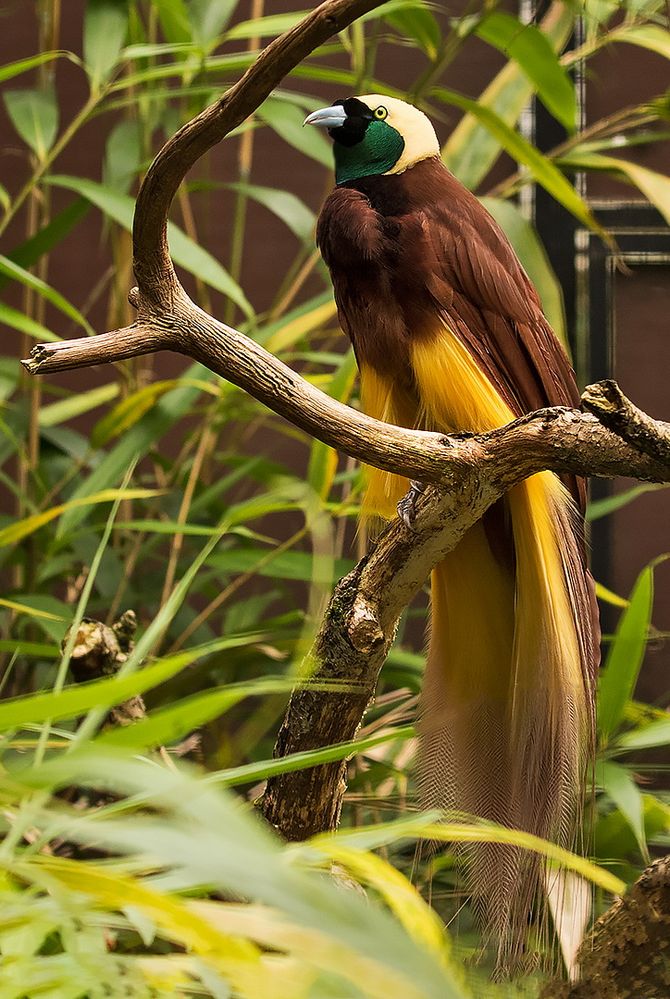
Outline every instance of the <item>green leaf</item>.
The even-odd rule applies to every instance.
[[[624,179],[638,188],[641,192],[659,211],[670,225],[670,177],[651,170],[629,161],[594,153],[582,154],[577,149],[566,157],[562,157],[560,161],[574,168],[601,171],[612,174],[618,174]]]
[[[40,613],[35,615],[33,619],[35,624],[55,642],[60,643],[64,636],[72,611],[70,606],[54,597],[43,594],[20,593],[13,596],[16,601]]]
[[[106,143],[103,171],[103,179],[104,185],[111,189],[126,193],[138,174],[142,160],[142,127],[139,121],[131,120],[125,120],[118,123],[111,131]]]
[[[207,50],[211,48],[227,24],[237,4],[237,0],[190,0],[189,9],[189,18],[194,42],[203,50]]]
[[[164,708],[152,711],[151,716],[132,725],[110,730],[97,738],[97,745],[110,745],[137,750],[172,744],[190,732],[223,715],[246,698],[290,693],[296,682],[291,678],[265,677],[248,683],[231,684],[223,688],[187,697]]]
[[[670,32],[659,25],[650,24],[625,26],[608,33],[605,39],[607,43],[627,43],[642,47],[670,59]]]
[[[192,240],[181,230],[169,222],[168,232],[171,254],[176,263],[234,301],[248,318],[253,315],[253,309],[240,287],[214,257]],[[48,178],[48,183],[74,191],[87,199],[109,217],[131,232],[134,210],[134,200],[127,195],[110,189],[99,183],[83,178],[59,175]]]
[[[48,301],[56,308],[72,319],[86,331],[89,335],[93,335],[94,331],[83,315],[63,296],[45,282],[22,267],[7,257],[0,255],[0,273],[4,273],[8,277],[21,283]]]
[[[52,427],[88,412],[110,401],[119,394],[119,383],[111,382],[85,392],[76,393],[41,408],[39,415],[39,427]]]
[[[500,144],[496,136],[486,128],[476,115],[470,112],[465,114],[452,132],[442,151],[443,160],[449,169],[470,189],[476,189],[486,176],[500,154]],[[494,112],[509,126],[516,123],[532,94],[532,85],[517,63],[510,61],[478,97],[477,104]],[[569,4],[553,3],[541,24],[541,28],[548,38],[554,51],[560,52],[573,30],[576,13]]]
[[[304,10],[281,14],[272,14],[250,20],[243,21],[231,27],[226,33],[226,39],[231,40],[273,37],[284,32],[295,26],[304,16],[308,11]]]
[[[3,97],[8,114],[18,134],[34,152],[40,162],[44,160],[56,137],[58,129],[58,105],[54,89],[44,90],[25,89],[4,92]]]
[[[28,724],[38,724],[49,719],[66,719],[76,717],[93,708],[107,708],[121,703],[129,698],[143,693],[165,682],[194,661],[193,655],[187,651],[167,658],[131,675],[122,677],[117,676],[77,684],[65,689],[59,693],[45,692],[8,699],[0,703],[0,730],[4,731]]]
[[[58,645],[53,645],[37,642],[30,642],[18,641],[14,639],[0,639],[0,652],[15,654],[18,656],[32,657],[46,659],[56,659],[60,657],[60,650]],[[34,609],[30,608],[30,612],[34,613]]]
[[[128,0],[87,0],[84,28],[83,47],[84,62],[89,75],[92,91],[96,92],[108,80],[116,66],[126,37],[128,26]]]
[[[481,103],[444,88],[435,88],[433,92],[436,97],[446,103],[454,105],[470,112],[487,128],[500,144],[519,164],[527,166],[533,177],[560,203],[587,227],[601,236],[607,243],[611,242],[607,234],[595,219],[591,211],[573,186],[554,163],[509,126],[499,115]]]
[[[60,338],[50,330],[24,313],[12,307],[0,302],[0,322],[39,340],[51,342],[58,341]]]
[[[445,843],[504,843],[534,852],[554,863],[573,871],[607,891],[619,895],[625,894],[625,885],[620,879],[586,859],[542,838],[518,829],[510,829],[482,819],[461,822],[457,821],[438,822],[441,813],[430,812],[426,814],[399,819],[374,826],[339,830],[335,839],[345,845],[353,845],[356,849],[376,850],[384,846],[413,839],[434,840]],[[306,846],[297,845],[293,848],[296,852],[313,847],[327,853],[329,839],[334,838],[332,833],[324,833],[311,838]]]
[[[668,483],[641,483],[620,493],[616,493],[602,499],[589,502],[586,513],[586,520],[592,522],[610,514],[623,507],[646,493],[668,488]]]
[[[63,620],[60,616],[44,610],[40,610],[34,607],[15,601],[0,598],[0,606],[11,610],[18,614],[23,614],[34,617],[50,620]]]
[[[323,165],[332,169],[333,165],[332,151],[329,144],[318,129],[311,129],[303,128],[304,114],[300,108],[287,101],[273,97],[266,100],[257,110],[258,117],[273,129],[279,137],[295,148]]]
[[[94,469],[88,477],[79,483],[70,499],[79,499],[108,488],[112,484],[118,482],[131,461],[137,456],[141,457],[160,440],[163,435],[189,411],[198,393],[196,389],[188,387],[175,389],[154,405],[136,425],[130,429]],[[57,532],[59,537],[65,537],[86,517],[87,507],[83,506],[69,506],[60,519]],[[205,376],[204,369],[194,366],[195,370],[202,370]]]
[[[617,738],[615,747],[627,751],[631,751],[666,746],[670,745],[670,718],[658,720],[649,724],[624,733]]]
[[[82,198],[76,198],[64,209],[53,217],[50,222],[41,229],[32,237],[28,239],[13,250],[8,255],[9,259],[24,268],[29,268],[43,256],[60,243],[88,212],[90,207],[87,201]],[[5,276],[0,274],[0,289],[10,280]]]
[[[325,500],[329,495],[338,466],[338,456],[336,451],[320,441],[314,439],[310,448],[310,458],[307,478],[308,482],[318,496]],[[348,402],[350,398],[357,376],[357,367],[353,350],[349,350],[342,358],[339,368],[333,375],[329,385],[322,387],[330,396],[340,402]]]
[[[65,57],[73,61],[78,61],[72,53],[61,51],[47,51],[27,58],[8,63],[0,67],[0,83],[4,82],[14,77],[37,67],[58,58]]]
[[[136,424],[156,403],[159,398],[179,385],[179,381],[176,378],[149,384],[125,397],[99,420],[95,425],[91,433],[91,443],[94,448],[99,449],[113,439],[120,436]]]
[[[415,940],[380,906],[371,904],[355,892],[343,891],[318,872],[303,870],[298,852],[285,846],[233,795],[184,774],[115,754],[98,752],[65,756],[49,762],[39,771],[25,769],[20,775],[23,783],[41,784],[56,779],[60,785],[93,783],[141,797],[145,813],[133,816],[133,821],[72,815],[66,824],[59,815],[62,834],[134,857],[146,857],[149,843],[152,868],[178,872],[180,890],[205,885],[264,904],[279,913],[282,923],[302,928],[302,933],[317,934],[306,950],[310,963],[321,962],[328,953],[331,971],[346,977],[346,991],[329,991],[330,996],[350,995],[349,980],[370,999],[462,999],[468,992],[461,984],[462,974],[453,957],[448,965]],[[112,904],[117,910],[121,901],[118,883]],[[86,878],[79,876],[76,888],[86,890]],[[49,875],[55,876],[54,858],[48,858]],[[162,888],[159,877],[150,886],[155,893]],[[276,950],[285,950],[271,938],[267,943]],[[107,882],[114,886],[113,871],[107,871]],[[208,925],[214,919],[212,906],[208,906]],[[289,985],[281,999],[295,994]],[[250,993],[261,999],[267,992]]]
[[[437,58],[442,42],[442,34],[439,24],[427,6],[419,2],[409,2],[405,1],[400,3],[391,2],[384,4],[373,13],[377,16],[381,15],[393,28],[406,38],[413,40],[429,59],[433,60]]]
[[[600,583],[596,582],[595,587],[596,597],[602,601],[616,607],[625,608],[629,606],[630,601],[621,597]]]
[[[568,74],[561,64],[549,40],[537,26],[529,24],[524,25],[515,17],[495,10],[483,18],[475,31],[478,36],[516,62],[534,87],[542,103],[572,134],[575,130],[577,109],[574,86]]]
[[[602,761],[598,766],[596,777],[596,781],[614,803],[628,823],[634,834],[645,863],[649,863],[649,854],[646,839],[644,820],[644,808],[642,796],[630,772],[619,764],[609,761]]]
[[[645,652],[653,604],[653,563],[642,570],[634,586],[628,606],[621,616],[614,639],[610,647],[605,666],[600,676],[598,703],[598,726],[601,739],[606,744],[622,720],[627,701],[632,697]]]
[[[523,266],[538,291],[545,314],[554,331],[565,347],[568,348],[562,290],[542,243],[533,225],[525,219],[517,207],[508,200],[484,197],[480,199],[482,203],[502,228],[513,246]]]
[[[311,581],[314,571],[312,554],[304,551],[289,551],[276,553],[272,548],[238,547],[212,557],[211,564],[225,574],[239,574],[254,573],[267,578],[297,580],[305,582]],[[352,569],[352,562],[347,559],[339,559],[336,564],[334,570],[338,578]]]
[[[227,183],[225,186],[254,200],[265,207],[274,214],[303,242],[313,239],[315,223],[315,215],[297,196],[290,192],[274,188],[263,187],[242,182]]]
[[[291,754],[280,758],[275,758],[247,764],[210,774],[205,779],[207,783],[215,783],[230,787],[248,783],[255,783],[282,774],[289,773],[327,763],[342,760],[358,754],[364,754],[368,750],[390,742],[407,740],[416,737],[416,730],[411,726],[405,726],[385,733],[347,742]]]
[[[124,490],[108,489],[95,494],[69,501],[15,522],[0,530],[0,547],[15,544],[36,531],[65,512],[74,508],[113,501],[120,496],[125,499],[142,498],[147,498],[162,494],[162,490],[140,489],[130,489]]]
[[[191,27],[188,10],[185,0],[153,0],[153,5],[157,10],[160,23],[164,36],[169,43],[191,43]]]

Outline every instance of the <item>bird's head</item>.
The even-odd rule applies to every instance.
[[[439,154],[440,148],[433,126],[427,117],[415,107],[398,99],[382,95],[367,95],[336,101],[332,106],[315,111],[305,119],[305,124],[326,128],[334,142],[336,180],[338,184],[368,176],[401,173],[419,161]]]

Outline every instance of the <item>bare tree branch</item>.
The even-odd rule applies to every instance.
[[[670,482],[670,428],[640,413],[612,384],[590,387],[585,399],[593,413],[559,408],[541,410],[488,434],[447,436],[383,424],[329,398],[245,335],[207,315],[189,299],[176,277],[167,245],[167,212],[180,182],[199,157],[248,116],[294,66],[326,38],[378,4],[380,0],[326,0],[294,28],[270,44],[236,86],[179,131],[156,156],[138,196],[134,227],[134,265],[138,286],[128,296],[138,311],[137,321],[126,328],[83,339],[37,345],[24,365],[33,375],[115,361],[168,348],[198,360],[319,440],[371,465],[434,485],[419,500],[415,532],[409,532],[399,520],[389,526],[370,553],[336,588],[309,659],[315,675],[324,680],[348,680],[356,686],[347,694],[299,690],[292,698],[278,739],[277,754],[282,755],[352,738],[357,731],[395,633],[398,617],[424,582],[431,569],[502,494],[528,476],[545,469],[587,475],[626,475],[659,482]],[[339,762],[271,780],[262,803],[266,815],[286,837],[297,838],[337,825],[345,783],[346,766]]]
[[[640,410],[624,396],[616,382],[608,379],[587,387],[582,396],[582,405],[589,411],[597,416],[600,422],[640,451],[647,454],[656,461],[667,463],[670,459],[670,424],[665,424],[665,432],[659,432],[662,425]]]

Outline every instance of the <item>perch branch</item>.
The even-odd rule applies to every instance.
[[[277,742],[278,755],[350,739],[357,731],[393,637],[399,615],[423,583],[431,569],[500,496],[525,477],[544,469],[586,475],[626,475],[659,482],[670,482],[670,438],[667,425],[653,422],[612,389],[601,388],[600,405],[597,386],[588,395],[593,414],[561,408],[541,410],[488,434],[448,436],[383,424],[329,398],[245,335],[207,315],[191,301],[177,279],[167,245],[167,213],[180,182],[200,156],[246,118],[294,66],[324,40],[379,4],[380,0],[326,0],[291,30],[270,44],[236,85],[171,138],[151,165],[138,197],[134,225],[134,267],[138,285],[128,296],[138,313],[135,324],[90,338],[37,345],[24,365],[31,374],[45,374],[170,349],[198,360],[319,440],[371,465],[433,485],[419,500],[415,532],[411,533],[397,520],[381,535],[372,551],[336,588],[311,654],[319,678],[353,681],[352,693],[326,694],[307,689],[293,695]],[[267,817],[288,837],[297,838],[337,825],[345,783],[346,766],[334,763],[270,781],[262,804]]]

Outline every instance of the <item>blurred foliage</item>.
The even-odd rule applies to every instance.
[[[58,339],[65,329],[91,334],[90,311],[104,305],[111,325],[127,322],[133,200],[140,178],[161,142],[241,75],[262,44],[300,19],[225,0],[87,0],[81,53],[60,48],[56,0],[39,0],[36,55],[0,66],[2,98],[25,168],[24,185],[12,194],[0,185],[1,229],[15,238],[0,261],[0,282],[14,304],[0,303],[7,346],[0,362],[0,479],[7,499],[0,521],[3,770],[0,860],[0,998],[85,996],[404,997],[507,995],[508,987],[487,983],[485,949],[462,902],[452,854],[422,857],[416,839],[511,836],[475,821],[435,829],[433,817],[406,816],[412,807],[413,713],[424,661],[415,643],[417,610],[408,611],[359,741],[292,760],[271,761],[273,734],[332,585],[352,564],[359,471],[197,364],[170,379],[153,380],[151,358],[117,365],[93,388],[26,379],[17,361],[35,341]],[[540,24],[524,25],[493,3],[471,4],[461,18],[419,0],[390,0],[313,53],[226,143],[236,167],[224,185],[209,168],[183,186],[169,239],[176,264],[194,279],[194,296],[203,307],[225,298],[224,315],[342,402],[356,403],[355,365],[337,329],[330,284],[313,246],[314,213],[295,192],[252,183],[255,146],[270,129],[330,177],[330,150],[322,135],[300,127],[306,112],[323,103],[309,88],[408,96],[436,120],[463,112],[442,151],[448,167],[486,200],[537,285],[553,326],[564,337],[561,291],[536,234],[515,197],[526,186],[539,183],[586,226],[598,226],[568,176],[571,169],[604,171],[635,186],[670,221],[670,179],[622,158],[626,148],[668,137],[668,94],[580,127],[571,68],[609,46],[638,46],[670,59],[666,5],[643,1],[552,4]],[[600,753],[591,815],[594,866],[515,833],[519,843],[545,852],[593,884],[594,914],[639,873],[651,851],[669,847],[670,805],[645,754],[670,745],[668,713],[632,700],[651,625],[654,565],[644,567],[629,599],[598,590],[622,615],[608,646],[600,693]],[[299,845],[281,845],[247,807],[268,774],[353,754],[343,830]],[[117,676],[77,685],[67,683],[73,638],[60,647],[68,626],[87,616],[111,622],[127,607],[138,612],[141,636]],[[291,234],[296,256],[282,263],[269,309],[256,309],[257,290],[239,283],[250,247],[245,219],[250,201],[277,217]],[[91,211],[102,215],[108,266],[102,280],[70,301],[49,282],[50,261]],[[507,61],[481,94],[467,95],[448,87],[453,60],[472,44],[493,46]],[[87,141],[83,129],[95,117],[109,130],[99,179],[56,172],[60,152]],[[542,154],[518,128],[521,112],[534,95],[564,127],[565,141]],[[198,224],[224,187],[234,204],[227,246],[218,260],[198,242]],[[397,46],[415,47],[423,66],[406,93],[375,74],[379,54]],[[100,731],[105,709],[143,691],[150,715],[130,728]],[[65,59],[86,80],[86,96],[67,121],[62,113],[55,69]],[[176,765],[169,749],[203,725],[203,773]],[[515,161],[514,172],[491,189],[484,182],[503,151]],[[649,487],[643,485],[590,511],[602,517]],[[579,49],[560,55],[580,14],[586,26]],[[513,992],[536,995],[539,971]],[[65,206],[53,211],[55,190],[69,193]],[[362,900],[353,883],[364,884],[372,901]]]

